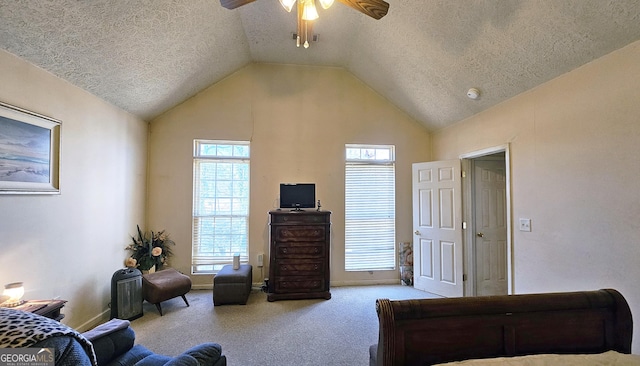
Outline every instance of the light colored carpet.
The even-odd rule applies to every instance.
[[[162,303],[164,316],[160,316],[154,305],[144,302],[144,317],[132,321],[132,326],[136,332],[136,342],[144,345],[155,352],[168,355],[176,355],[195,345],[205,342],[214,342],[220,344],[230,366],[275,365],[290,366],[315,365],[368,366],[368,347],[377,342],[378,321],[375,309],[375,300],[379,298],[400,299],[433,298],[437,296],[407,286],[395,285],[331,287],[332,298],[328,300],[287,300],[268,302],[263,291],[253,290],[246,305],[223,305],[214,307],[211,290],[189,292],[186,296],[191,306],[187,308],[180,296]]]

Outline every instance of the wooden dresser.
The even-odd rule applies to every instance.
[[[329,290],[330,280],[330,268],[329,264],[330,252],[330,222],[331,211],[292,211],[278,210],[269,212],[270,220],[270,252],[268,292],[267,299],[271,301],[286,299],[307,299],[318,298],[331,299],[331,294]]]

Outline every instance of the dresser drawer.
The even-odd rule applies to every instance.
[[[274,228],[273,239],[278,242],[305,241],[326,241],[326,230],[324,226],[283,226]]]
[[[275,287],[275,292],[290,293],[298,293],[311,292],[326,291],[325,280],[321,277],[296,277],[276,278]]]
[[[323,260],[282,260],[277,263],[275,269],[276,277],[283,276],[323,276],[324,272]]]
[[[276,259],[299,258],[299,259],[306,258],[325,258],[325,248],[324,243],[304,242],[298,242],[296,243],[276,243],[275,248],[275,253]]]
[[[280,213],[272,214],[271,219],[271,224],[292,224],[305,223],[318,224],[329,223],[330,217],[328,214],[319,214],[307,212],[301,212],[297,213]]]

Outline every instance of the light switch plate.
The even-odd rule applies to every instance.
[[[519,230],[522,231],[527,232],[531,232],[531,219],[524,218],[520,218],[519,221]]]

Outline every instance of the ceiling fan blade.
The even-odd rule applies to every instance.
[[[234,9],[246,4],[248,4],[255,1],[256,0],[220,0],[221,5],[225,8],[228,9]]]
[[[387,14],[389,8],[389,4],[385,1],[381,0],[337,0],[340,2],[358,11],[375,19],[379,19],[383,17]]]

